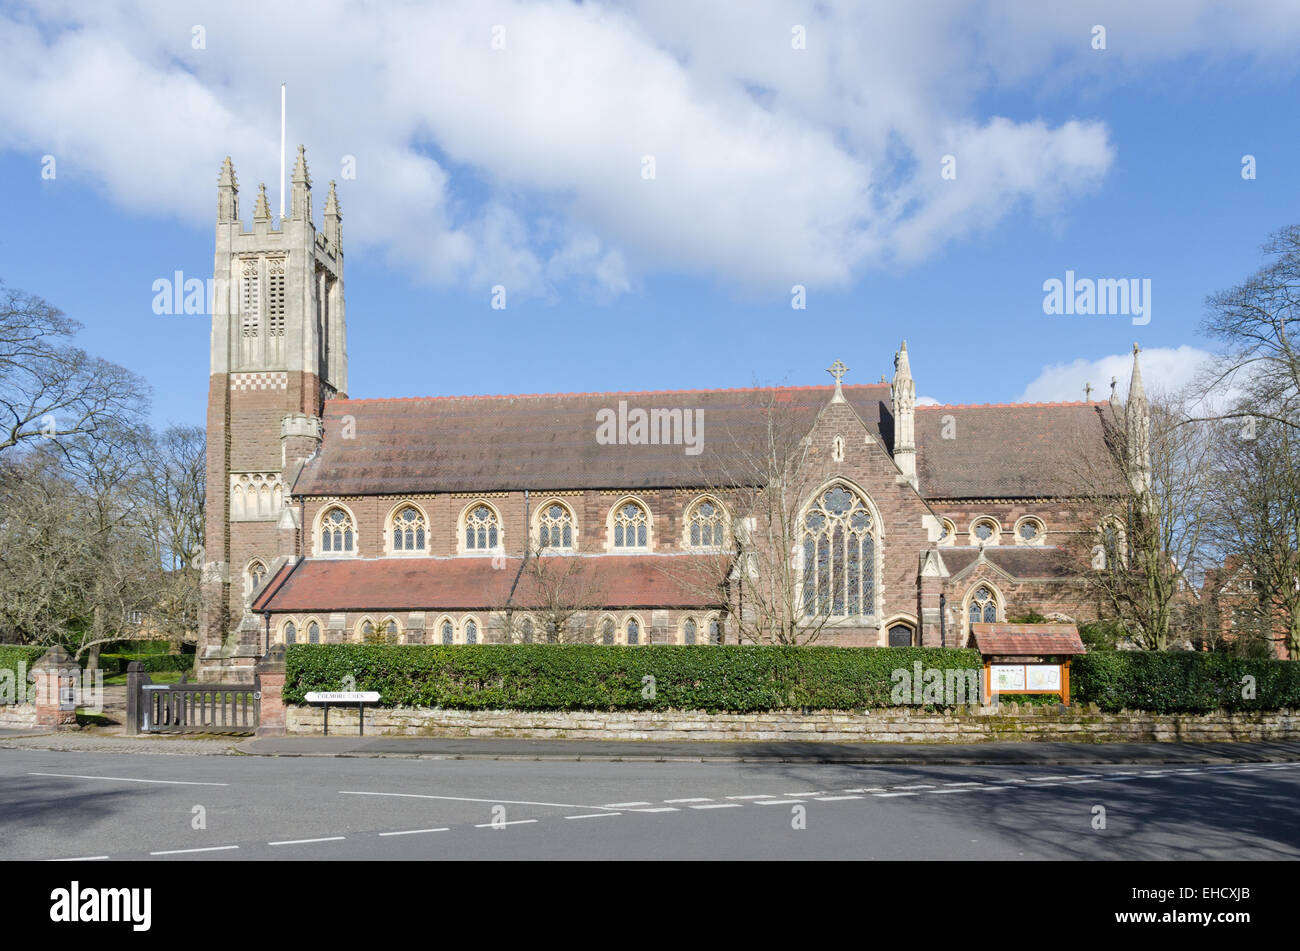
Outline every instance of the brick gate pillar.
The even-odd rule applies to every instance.
[[[31,673],[35,688],[35,724],[38,728],[58,730],[76,728],[76,689],[81,670],[73,657],[62,647],[54,646],[35,662]]]
[[[286,713],[283,696],[286,671],[284,645],[274,645],[256,665],[255,683],[260,694],[259,719],[256,736],[280,736],[286,734]]]

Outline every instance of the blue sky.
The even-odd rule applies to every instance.
[[[799,14],[773,10],[770,36],[754,38],[752,20],[720,47],[716,23],[670,22],[659,7],[612,5],[603,19],[569,5],[501,3],[467,24],[463,7],[434,7],[407,24],[407,33],[437,29],[441,15],[468,37],[496,22],[548,49],[487,93],[487,106],[520,102],[512,82],[549,85],[555,72],[591,70],[577,87],[558,84],[529,139],[512,138],[512,118],[480,123],[483,103],[446,104],[493,66],[477,50],[460,64],[459,86],[376,82],[371,38],[360,31],[335,68],[310,80],[307,54],[283,67],[290,86],[290,142],[305,141],[319,213],[342,154],[358,155],[358,180],[338,182],[344,220],[351,396],[745,387],[757,383],[830,382],[823,369],[837,358],[851,366],[848,382],[871,382],[891,371],[898,340],[906,336],[919,394],[945,403],[1081,398],[1084,381],[1103,387],[1136,340],[1150,356],[1149,386],[1183,381],[1209,343],[1198,332],[1204,297],[1251,274],[1269,231],[1297,222],[1299,15],[1271,3],[1223,28],[1224,5],[1183,3],[1185,22],[1154,16],[1127,20],[1123,4],[1057,20],[1040,11],[983,36],[953,29],[945,40],[907,23],[899,42],[921,56],[933,41],[954,54],[953,73],[880,63],[883,73],[854,73],[844,51],[879,49],[880,36],[838,26],[835,57],[814,42],[832,30],[809,10],[809,57],[824,57],[826,76],[786,75],[787,67],[745,61],[747,48],[789,45],[789,23]],[[194,278],[211,276],[217,169],[229,153],[240,180],[246,218],[261,178],[275,202],[278,83],[216,6],[207,11],[206,50],[191,49],[189,20],[141,4],[107,5],[86,21],[76,8],[0,4],[0,280],[46,297],[86,326],[79,342],[148,378],[157,422],[202,423],[207,392],[208,320],[151,313],[152,282],[179,270]],[[1080,276],[1151,279],[1152,319],[1138,328],[1126,317],[1044,315],[1042,283],[1071,269]],[[654,132],[638,142],[631,126],[604,134],[618,105],[602,98],[659,83]],[[946,207],[938,162],[945,148],[987,180],[978,196]],[[577,29],[598,32],[627,64],[555,60]],[[1106,51],[1090,50],[1086,25],[1095,19],[1109,28]],[[626,182],[596,182],[608,161],[630,163]],[[651,149],[658,159],[656,182],[635,175],[639,155]],[[27,58],[53,61],[34,74],[4,76]],[[1009,21],[1019,4],[953,6],[968,14],[999,8]],[[805,311],[790,309],[790,284],[807,284]],[[490,286],[507,285],[508,308],[489,308]],[[42,155],[60,160],[55,180],[42,180]],[[1242,180],[1242,155],[1256,157],[1256,180]]]

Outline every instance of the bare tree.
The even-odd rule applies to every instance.
[[[731,515],[728,529],[720,543],[702,546],[695,559],[664,559],[660,568],[704,603],[729,606],[728,626],[741,643],[814,644],[831,621],[830,604],[813,604],[802,574],[800,555],[806,532],[803,512],[815,493],[829,477],[829,460],[815,453],[808,434],[813,420],[806,408],[776,401],[776,391],[768,391],[748,426],[738,425],[711,439],[709,451],[702,457],[698,488],[719,501]]]
[[[153,562],[157,567],[155,596],[149,614],[150,625],[173,633],[178,640],[197,641],[205,507],[206,458],[206,432],[200,427],[172,426],[148,440],[141,488],[146,494],[142,515],[153,547]]]
[[[1119,420],[1107,428],[1107,452],[1099,456],[1078,454],[1070,463],[1075,495],[1094,521],[1095,530],[1078,533],[1066,547],[1075,563],[1075,571],[1104,613],[1121,622],[1138,648],[1163,651],[1173,643],[1178,606],[1191,596],[1202,569],[1211,457],[1206,425],[1188,425],[1179,400],[1155,398],[1150,402],[1149,429],[1134,430]],[[1150,446],[1145,453],[1135,439]]]
[[[89,355],[68,343],[81,326],[39,297],[0,285],[0,452],[41,437],[59,438],[90,433],[102,422],[134,412],[146,387],[138,377],[116,364]]]
[[[1235,636],[1249,640],[1252,636],[1285,646],[1291,659],[1300,658],[1300,431],[1266,418],[1261,423],[1244,426],[1236,422],[1217,427],[1214,444],[1214,480],[1211,487],[1210,535],[1226,566],[1215,580],[1217,588],[1227,589],[1218,600],[1220,609],[1233,612]],[[1248,411],[1254,407],[1249,405],[1239,408]]]
[[[588,622],[606,603],[606,587],[591,559],[537,544],[529,534],[526,550],[509,593],[497,609],[503,619],[503,633],[510,642],[591,643],[600,635]]]
[[[1294,429],[1300,428],[1300,300],[1300,226],[1292,226],[1273,233],[1262,250],[1272,260],[1243,283],[1208,298],[1209,312],[1204,325],[1206,332],[1222,341],[1225,348],[1202,384],[1203,391],[1210,394],[1236,388],[1250,392],[1254,405],[1238,407],[1216,415],[1228,418],[1254,416]]]

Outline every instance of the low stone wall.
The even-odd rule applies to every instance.
[[[0,705],[0,729],[33,729],[36,722],[36,709],[34,704],[10,704]]]
[[[996,710],[975,708],[940,714],[905,708],[855,712],[804,713],[779,711],[750,714],[713,714],[685,711],[641,712],[543,712],[450,710],[423,708],[366,708],[366,734],[385,735],[673,741],[714,740],[804,742],[971,743],[992,741],[1171,742],[1261,741],[1300,738],[1300,711],[1237,714],[1163,715],[1139,712],[1101,713],[1094,708],[1026,706],[1018,709],[1013,703]],[[320,734],[323,726],[323,708],[316,706],[287,706],[285,727],[289,735]],[[330,707],[330,734],[356,733],[359,723],[356,707]]]

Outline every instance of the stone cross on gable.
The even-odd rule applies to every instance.
[[[843,377],[850,369],[837,359],[827,370],[835,379],[835,392],[833,398],[834,401],[843,401],[841,382]]]
[[[1091,394],[1092,390],[1091,383],[1089,382],[1085,384],[1085,401],[1091,402]]]

